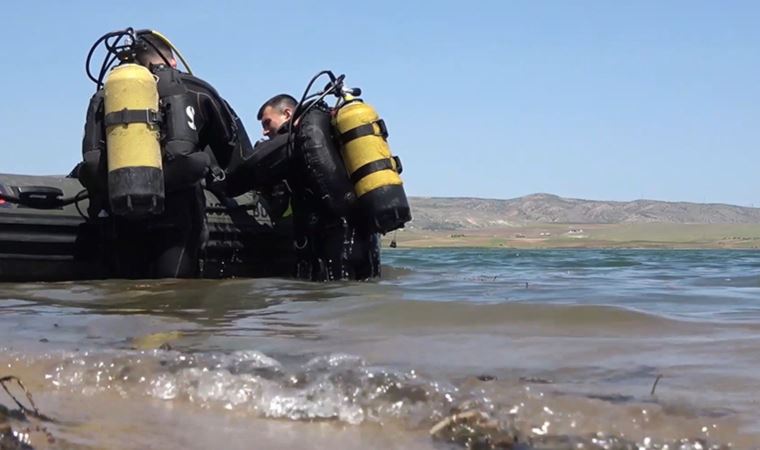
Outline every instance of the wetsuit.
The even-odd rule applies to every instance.
[[[198,275],[200,251],[206,238],[205,199],[201,183],[217,165],[224,169],[240,146],[250,146],[250,142],[239,118],[213,87],[201,79],[164,66],[155,66],[150,69],[158,78],[158,90],[162,103],[172,95],[184,96],[182,101],[193,107],[192,126],[197,133],[197,142],[174,144],[162,140],[162,153],[165,187],[165,206],[163,214],[140,219],[128,219],[121,217],[101,218],[108,212],[106,135],[104,121],[104,94],[102,89],[92,97],[87,113],[83,143],[83,162],[79,165],[78,176],[90,193],[91,204],[89,211],[91,219],[105,222],[107,239],[104,245],[112,276],[132,278],[145,277],[192,277]]]
[[[336,216],[321,209],[318,202],[309,192],[296,184],[293,190],[294,242],[296,253],[296,261],[295,276],[300,279],[316,281],[349,280],[363,280],[380,276],[380,251],[378,235],[362,225],[363,221],[356,217],[348,216]]]

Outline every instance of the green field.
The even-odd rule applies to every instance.
[[[760,224],[677,224],[650,223],[644,224],[541,224],[519,227],[439,231],[406,229],[396,233],[397,247],[497,247],[520,248],[760,248]],[[383,237],[383,246],[387,247],[394,235],[392,233]]]

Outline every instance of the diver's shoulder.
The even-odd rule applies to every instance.
[[[220,97],[217,91],[211,84],[204,80],[194,75],[182,72],[180,72],[180,77],[183,83],[187,89],[192,90],[198,92],[206,92],[211,94],[216,97]]]

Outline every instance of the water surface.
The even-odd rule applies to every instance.
[[[37,421],[56,440],[49,442],[31,429],[29,439],[35,448],[416,448],[452,448],[513,438],[524,448],[760,448],[760,252],[705,250],[403,250],[384,252],[384,276],[380,282],[319,284],[277,279],[122,281],[0,284],[0,375],[18,375],[33,394],[40,411],[55,421]],[[460,411],[471,411],[482,419],[477,424],[448,426],[431,438],[430,428]],[[11,410],[15,406],[6,395],[0,401]],[[14,430],[30,425],[12,419]]]

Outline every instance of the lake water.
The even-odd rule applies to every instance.
[[[15,375],[22,380],[45,419],[6,415],[17,406],[0,390],[1,418],[35,448],[98,448],[121,449],[167,448],[282,449],[448,448],[479,447],[560,449],[583,448],[760,448],[760,251],[430,249],[384,251],[381,282],[319,284],[277,279],[184,280],[0,284],[0,376]],[[19,387],[6,383],[22,404],[29,404]]]

